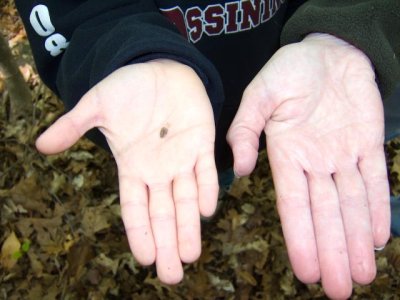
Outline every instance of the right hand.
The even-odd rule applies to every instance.
[[[145,63],[130,65],[117,70],[91,89],[72,110],[56,121],[37,141],[37,149],[44,154],[60,153],[70,147],[89,130],[96,127],[105,135],[118,166],[121,212],[131,250],[140,264],[149,265],[156,262],[159,280],[170,285],[179,282],[183,277],[182,262],[189,263],[195,261],[201,253],[200,214],[207,216],[212,215],[216,206],[218,193],[218,181],[214,158],[215,128],[212,109],[207,94],[201,81],[191,68],[172,60],[156,60]]]

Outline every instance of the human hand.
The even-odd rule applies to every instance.
[[[182,262],[189,263],[195,261],[201,253],[200,220],[200,213],[205,216],[211,216],[215,210],[218,194],[218,183],[214,157],[215,128],[212,109],[207,94],[201,81],[191,68],[171,60],[156,60],[146,63],[126,66],[114,72],[89,91],[72,110],[56,121],[37,141],[37,147],[42,153],[51,154],[63,151],[71,146],[90,129],[96,127],[105,135],[118,166],[121,212],[131,250],[140,264],[147,265],[156,262],[159,279],[165,283],[172,284],[179,282],[183,276]]]
[[[240,176],[249,174],[254,168],[258,152],[259,135],[264,129],[267,139],[267,150],[277,196],[277,205],[290,260],[295,274],[303,283],[312,283],[321,279],[323,287],[328,296],[334,298],[345,298],[351,296],[352,280],[361,284],[369,284],[376,275],[374,247],[384,247],[390,235],[390,219],[389,190],[383,145],[384,139],[384,120],[382,102],[375,80],[374,71],[368,58],[360,51],[342,40],[326,34],[310,34],[302,42],[282,47],[263,68],[246,89],[238,112],[231,126],[227,137],[234,154],[234,171]]]

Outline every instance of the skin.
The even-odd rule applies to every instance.
[[[382,102],[370,61],[361,51],[341,40],[326,34],[311,34],[300,43],[289,45],[280,49],[258,74],[246,89],[241,105],[228,133],[228,140],[233,150],[235,161],[234,171],[240,176],[249,174],[254,167],[257,157],[258,139],[262,131],[266,134],[268,155],[276,189],[277,203],[290,260],[295,274],[302,282],[311,283],[320,280],[327,295],[332,298],[341,299],[350,297],[352,290],[352,280],[361,284],[368,284],[375,278],[376,272],[374,248],[384,246],[390,237],[390,215],[389,190],[383,145],[384,139],[384,120]]]
[[[191,263],[198,259],[201,253],[200,214],[207,217],[212,215],[216,206],[219,188],[214,158],[215,129],[212,109],[206,92],[201,81],[192,69],[174,61],[160,60],[141,64],[131,65],[118,70],[105,79],[86,94],[74,109],[59,119],[37,141],[37,149],[46,154],[56,153],[71,147],[86,131],[97,126],[106,137],[118,166],[121,213],[131,250],[138,262],[145,266],[156,263],[158,276],[161,281],[168,284],[175,284],[181,281],[183,277],[182,262]]]
[[[321,280],[328,297],[340,299],[351,296],[352,280],[366,285],[375,278],[374,247],[384,246],[389,238],[390,222],[389,192],[383,148],[383,109],[372,66],[366,56],[355,48],[332,36],[315,34],[307,37],[301,42],[281,48],[247,87],[236,117],[228,133],[228,140],[234,153],[236,174],[242,176],[251,173],[256,163],[259,136],[264,131],[267,137],[268,153],[276,190],[278,207],[291,263],[296,276],[306,284]],[[169,60],[159,60],[125,67],[114,72],[89,91],[72,110],[58,120],[37,141],[37,148],[47,155],[67,150],[89,129],[97,127],[105,134],[118,166],[121,212],[132,252],[140,264],[147,265],[156,262],[159,279],[168,284],[178,283],[183,277],[182,262],[188,263],[197,260],[201,251],[200,228],[200,215],[211,216],[215,210],[218,192],[218,184],[214,158],[215,129],[212,110],[204,86],[194,71],[188,67]]]

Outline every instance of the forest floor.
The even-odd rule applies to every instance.
[[[295,278],[291,270],[275,205],[275,197],[272,179],[265,151],[261,155],[256,169],[251,176],[235,180],[233,188],[223,199],[224,205],[211,222],[202,224],[203,253],[196,263],[185,266],[185,277],[182,283],[172,287],[161,284],[157,279],[154,267],[142,267],[137,264],[130,253],[120,216],[116,168],[111,155],[84,139],[63,154],[46,157],[38,153],[34,146],[34,139],[63,112],[63,105],[41,82],[36,72],[22,25],[11,1],[2,0],[0,6],[0,28],[6,36],[25,78],[31,89],[35,109],[32,120],[24,119],[11,123],[9,117],[7,92],[4,81],[0,78],[0,292],[0,299],[204,299],[326,299],[320,284],[304,285]],[[352,299],[400,299],[400,238],[392,238],[384,250],[376,253],[377,277],[371,285],[365,286],[354,285]],[[400,140],[395,140],[386,146],[392,194],[400,194]]]

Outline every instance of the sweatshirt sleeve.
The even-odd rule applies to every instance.
[[[282,45],[301,41],[307,34],[315,32],[329,33],[347,41],[363,51],[370,59],[374,65],[378,82],[383,98],[387,98],[394,90],[397,83],[400,82],[400,65],[399,61],[400,53],[400,0],[356,0],[352,1],[346,0],[310,0],[297,9],[290,19],[286,23],[281,36],[281,41]]]
[[[173,24],[160,13],[153,0],[109,0],[101,1],[95,0],[79,1],[75,0],[57,1],[41,1],[38,6],[37,1],[16,0],[17,7],[25,26],[39,73],[45,83],[65,101],[67,109],[72,108],[87,91],[104,78],[119,68],[126,65],[158,58],[166,58],[173,59],[188,65],[196,71],[204,84],[214,109],[214,114],[218,116],[223,98],[223,91],[219,74],[215,68],[196,48],[183,38]]]

